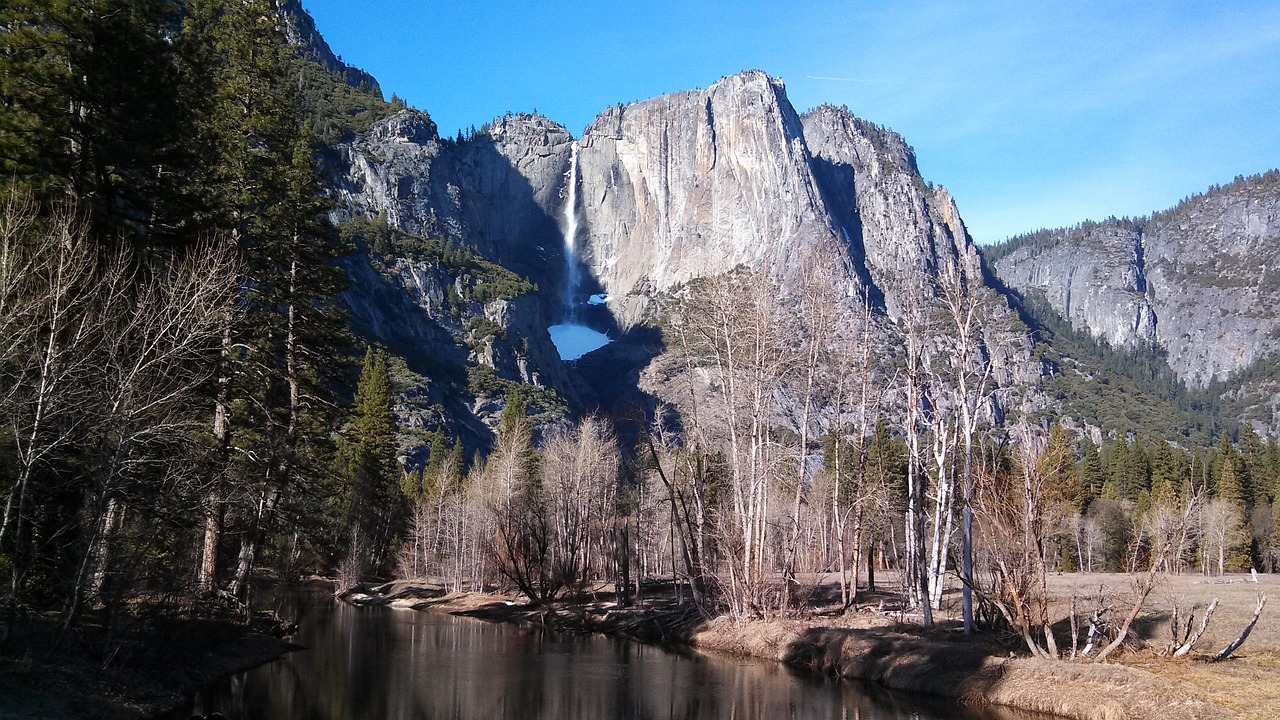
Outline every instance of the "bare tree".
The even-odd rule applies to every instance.
[[[102,338],[96,331],[94,303],[102,300],[85,289],[96,281],[98,263],[84,223],[71,204],[56,205],[51,217],[38,221],[31,198],[13,190],[6,194],[0,225],[0,322],[4,354],[0,364],[4,425],[11,434],[17,462],[14,482],[6,494],[0,526],[0,550],[18,548],[24,542],[23,521],[36,469],[75,443],[89,417],[79,410],[89,401],[89,387],[79,379],[95,370],[95,353]],[[11,600],[23,575],[20,559],[11,574]]]
[[[1058,650],[1050,625],[1047,585],[1044,562],[1045,520],[1049,497],[1049,483],[1070,463],[1063,447],[1056,447],[1025,424],[1017,429],[1018,464],[1015,473],[989,472],[976,487],[976,498],[980,519],[978,529],[983,541],[991,582],[982,594],[998,611],[1008,625],[1022,640],[1032,654],[1038,657],[1057,658]]]
[[[792,481],[792,503],[787,522],[787,532],[784,537],[783,577],[786,587],[780,597],[781,608],[784,612],[796,586],[798,545],[801,532],[801,512],[806,490],[809,485],[809,448],[816,410],[822,399],[818,396],[827,370],[830,366],[831,344],[842,304],[846,300],[839,291],[836,258],[829,252],[818,252],[804,266],[796,314],[801,320],[782,341],[792,346],[801,363],[794,371],[794,384],[799,412],[795,422],[799,436],[796,455],[796,471]]]
[[[722,548],[733,557],[725,568],[730,609],[736,615],[761,613],[764,608],[765,557],[769,548],[771,497],[787,456],[772,432],[778,394],[790,357],[785,334],[780,327],[776,287],[761,275],[740,272],[697,283],[673,312],[673,329],[691,370],[686,379],[693,387],[699,368],[708,368],[709,390],[716,402],[716,412],[702,411],[694,417],[703,447],[721,447],[729,475],[727,485],[728,512],[723,517]]]
[[[1181,511],[1174,522],[1179,526],[1149,537],[1150,543],[1148,565],[1145,572],[1137,574],[1133,582],[1132,601],[1130,611],[1119,628],[1114,639],[1100,651],[1095,660],[1100,663],[1123,644],[1133,623],[1145,606],[1147,600],[1162,576],[1172,552],[1179,548],[1203,501],[1203,495],[1198,492],[1193,492],[1183,499]],[[1130,571],[1136,573],[1138,569],[1135,564]]]
[[[1205,503],[1198,514],[1198,529],[1201,540],[1201,560],[1202,570],[1207,574],[1211,566],[1216,566],[1216,572],[1218,576],[1224,575],[1231,552],[1242,544],[1243,530],[1243,517],[1236,502],[1222,498],[1215,498]]]
[[[85,438],[93,461],[94,486],[86,494],[87,541],[67,607],[68,621],[73,617],[83,598],[96,596],[108,572],[113,538],[126,508],[158,504],[162,488],[151,486],[155,478],[177,481],[172,462],[186,453],[182,447],[199,426],[199,390],[210,376],[210,358],[217,353],[220,328],[230,310],[234,289],[234,260],[225,246],[195,247],[189,256],[168,267],[140,271],[128,253],[118,254],[103,271],[93,292],[101,297],[94,321],[103,338],[97,349],[95,403],[81,410],[91,418],[92,433]]]
[[[907,499],[904,528],[905,554],[904,570],[906,598],[910,605],[921,608],[926,628],[933,625],[926,552],[926,475],[921,444],[930,409],[927,399],[930,395],[928,360],[928,312],[926,306],[931,295],[923,271],[911,274],[910,293],[914,300],[901,319],[905,350],[905,368],[901,377],[905,405],[902,422],[908,450],[907,483]]]
[[[592,415],[575,426],[552,434],[548,439],[543,450],[542,473],[547,513],[552,524],[552,549],[550,573],[559,585],[577,588],[593,574],[598,578],[604,574],[603,562],[613,556],[608,544],[617,518],[618,462],[617,445],[612,432],[599,417]]]

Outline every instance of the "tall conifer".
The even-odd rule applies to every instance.
[[[385,564],[398,513],[398,469],[396,463],[396,439],[390,380],[384,354],[369,347],[366,353],[359,381],[351,422],[348,429],[344,452],[347,476],[351,487],[351,504],[348,520],[350,535],[347,560],[357,576],[364,576]]]

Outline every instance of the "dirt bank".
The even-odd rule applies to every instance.
[[[1122,665],[1054,662],[1004,656],[997,645],[982,639],[966,639],[941,632],[927,635],[900,631],[882,622],[855,619],[842,626],[816,625],[810,620],[758,621],[736,624],[724,617],[704,625],[693,637],[693,644],[699,648],[772,659],[830,676],[863,679],[900,691],[940,695],[979,705],[992,704],[1086,720],[1189,720],[1236,717],[1234,713],[1213,703],[1207,696],[1147,671]]]

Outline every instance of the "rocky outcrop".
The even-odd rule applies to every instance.
[[[436,165],[443,147],[434,122],[424,113],[405,111],[376,124],[368,134],[341,148],[341,172],[332,180],[342,200],[341,215],[384,215],[391,224],[415,233],[434,229],[441,214],[457,212],[451,197],[437,198],[434,192]]]
[[[921,286],[913,281],[913,275],[937,276],[953,271],[981,284],[981,260],[952,199],[944,188],[926,183],[919,173],[913,151],[901,136],[853,116],[845,107],[822,106],[803,115],[804,134],[824,191],[855,261],[861,264],[871,284],[882,291],[890,315],[896,315],[918,299],[908,288]]]
[[[1202,387],[1214,379],[1221,380],[1280,350],[1280,173],[1273,172],[1238,181],[1185,201],[1173,209],[1137,220],[1088,223],[1074,229],[1041,233],[1013,242],[1013,247],[999,250],[995,268],[1003,282],[1021,292],[1042,292],[1051,305],[1075,326],[1120,347],[1152,342],[1167,350],[1170,367],[1191,387]]]
[[[723,274],[739,266],[779,270],[797,267],[803,255],[817,243],[836,243],[838,234],[814,177],[800,119],[787,100],[782,83],[756,70],[721,79],[706,90],[682,92],[604,111],[584,132],[579,156],[581,212],[585,234],[583,262],[611,298],[653,294],[696,278]]]
[[[279,0],[278,10],[284,23],[287,40],[298,52],[302,57],[312,60],[353,87],[364,87],[381,98],[381,89],[376,79],[365,71],[347,64],[335,55],[325,39],[320,35],[311,16],[302,6],[299,0]]]
[[[370,133],[341,148],[341,173],[334,179],[346,214],[384,215],[391,224],[412,233],[451,238],[471,246],[489,258],[543,285],[560,283],[563,269],[561,234],[555,219],[573,138],[562,126],[540,116],[523,114],[498,119],[464,142],[441,139],[433,122],[425,114],[407,110],[375,125]]]
[[[1006,284],[1023,292],[1035,291],[1043,293],[1046,300],[1076,328],[1117,346],[1133,347],[1157,342],[1156,314],[1147,295],[1145,258],[1142,233],[1124,228],[1099,226],[1082,232],[1069,241],[1066,237],[1046,248],[1021,248],[996,263],[997,272]],[[1088,262],[1078,263],[1072,259],[1077,256],[1087,258]]]

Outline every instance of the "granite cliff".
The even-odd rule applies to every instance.
[[[538,115],[518,114],[498,118],[467,137],[442,138],[426,115],[409,111],[388,118],[340,149],[339,173],[333,182],[343,203],[338,218],[382,216],[393,226],[409,233],[452,238],[539,285],[540,317],[553,322],[565,313],[567,263],[576,263],[582,282],[573,301],[601,329],[619,335],[646,322],[654,298],[696,279],[724,274],[740,267],[762,271],[791,288],[809,257],[834,250],[839,265],[835,279],[853,307],[869,300],[886,323],[923,301],[920,279],[950,272],[979,287],[984,283],[982,261],[948,192],[921,179],[911,148],[896,134],[855,117],[847,109],[824,106],[800,116],[789,102],[782,82],[756,70],[723,78],[704,90],[685,91],[604,110],[576,141],[564,127]],[[533,332],[518,360],[525,377],[566,389],[543,333]],[[1006,382],[1035,380],[1037,373],[1025,346],[991,353]],[[579,227],[574,257],[566,257],[564,237],[570,212]],[[577,206],[568,209],[569,183],[576,183]],[[602,306],[585,308],[588,295],[607,298]],[[370,328],[395,324],[369,319]]]
[[[1022,294],[1038,293],[1076,328],[1119,348],[1154,346],[1164,351],[1172,370],[1188,388],[1203,389],[1264,364],[1280,349],[1280,194],[1280,172],[1270,171],[1188,198],[1171,209],[1142,218],[1091,222],[1069,229],[1043,231],[1011,240],[988,251],[998,276],[1010,288]],[[1255,377],[1233,393],[1255,395],[1256,412],[1244,414],[1270,427],[1280,426],[1275,414],[1280,404],[1271,380]]]
[[[936,273],[949,267],[977,280],[982,264],[948,192],[921,179],[912,152],[900,136],[854,117],[847,109],[823,106],[801,117],[788,102],[783,84],[757,70],[723,78],[705,90],[682,92],[604,110],[577,142],[580,239],[578,258],[589,279],[583,294],[604,290],[623,325],[639,320],[646,298],[696,278],[721,274],[740,266],[766,270],[786,279],[817,246],[840,246],[851,298],[867,292],[894,315],[907,299],[895,297],[895,284],[906,272]],[[411,232],[438,232],[460,239],[489,257],[548,286],[561,287],[564,273],[563,220],[574,140],[564,127],[537,115],[513,115],[497,119],[463,141],[442,140],[426,116],[402,112],[344,148],[345,174],[337,181],[348,214],[385,214],[393,224]]]

